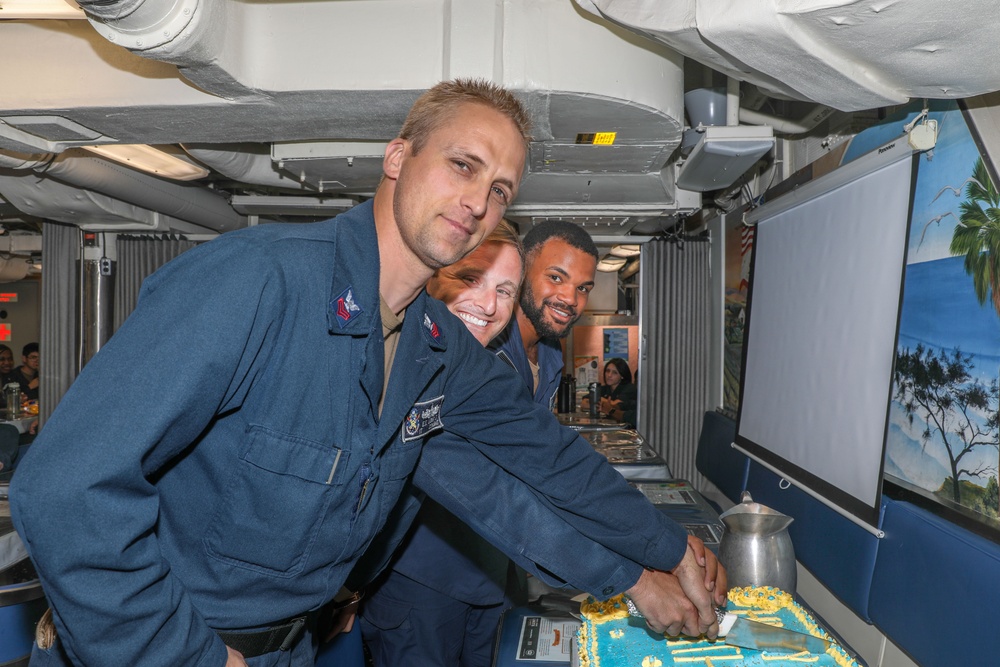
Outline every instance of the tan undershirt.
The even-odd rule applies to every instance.
[[[391,371],[399,340],[402,326],[405,315],[405,309],[397,316],[391,309],[380,294],[380,309],[384,342],[384,375],[383,390],[378,407],[380,416],[388,388]]]
[[[539,364],[534,363],[529,360],[529,364],[531,371],[533,380],[532,391],[533,395],[537,389],[539,382]]]

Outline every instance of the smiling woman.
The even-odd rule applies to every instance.
[[[443,301],[451,312],[461,319],[472,334],[484,346],[504,329],[512,314],[517,299],[523,273],[523,251],[516,232],[508,222],[502,221],[478,248],[456,263],[438,270],[428,284],[427,289],[430,295]]]
[[[360,611],[362,632],[376,667],[405,664],[462,665],[467,667],[490,664],[495,632],[502,612],[514,602],[508,595],[508,576],[510,560],[435,501],[425,500],[406,541],[401,545],[391,569],[368,595]],[[443,301],[483,346],[502,331],[512,317],[523,275],[524,254],[517,232],[503,219],[481,245],[455,264],[437,270],[427,286],[428,294]]]

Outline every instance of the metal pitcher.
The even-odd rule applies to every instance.
[[[793,518],[753,501],[749,493],[743,492],[742,502],[719,516],[725,527],[719,550],[719,560],[726,569],[729,586],[773,586],[791,594],[795,593],[797,580],[795,556],[791,539],[787,529]]]

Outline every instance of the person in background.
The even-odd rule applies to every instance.
[[[461,80],[438,84],[416,101],[398,137],[386,144],[382,180],[373,198],[326,222],[297,225],[262,225],[228,233],[182,254],[145,281],[136,309],[68,389],[11,482],[11,513],[50,603],[59,645],[36,646],[32,653],[51,664],[145,667],[164,665],[311,667],[315,661],[314,612],[341,595],[347,577],[383,528],[410,481],[466,522],[491,535],[510,556],[542,577],[547,570],[603,598],[626,591],[654,632],[718,635],[714,606],[725,600],[724,570],[700,559],[684,528],[661,513],[576,432],[560,427],[549,411],[534,405],[506,364],[484,350],[445,306],[423,291],[433,272],[468,255],[496,227],[516,195],[527,155],[529,115],[513,94],[489,82]],[[617,554],[617,566],[585,581],[549,524],[559,532],[565,525]]]
[[[29,400],[37,400],[39,393],[39,378],[38,374],[40,361],[39,343],[32,342],[25,345],[22,350],[22,365],[14,369],[6,382],[19,382],[22,394]]]
[[[7,384],[8,379],[14,368],[14,361],[12,349],[5,344],[0,344],[0,388]]]
[[[509,559],[433,500],[424,500],[412,528],[386,575],[360,605],[361,628],[375,667],[393,667],[403,664],[448,667],[490,667],[496,630],[503,611],[519,600],[504,599],[508,584]],[[508,323],[516,305],[523,273],[523,251],[517,232],[504,220],[477,249],[458,262],[435,272],[426,289],[430,295],[440,300],[461,320],[480,344],[486,346]]]
[[[490,345],[496,354],[513,366],[531,392],[536,403],[552,409],[564,365],[560,340],[568,335],[571,328],[583,313],[594,285],[598,251],[589,234],[577,225],[566,221],[544,221],[533,227],[524,237],[526,264],[524,288],[515,315],[507,329]]]
[[[626,361],[620,358],[612,358],[606,362],[603,373],[604,382],[600,389],[601,395],[600,412],[617,421],[626,423],[634,426],[636,421],[637,391],[632,381],[632,373]]]

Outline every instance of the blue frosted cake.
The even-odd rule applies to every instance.
[[[648,630],[643,619],[631,617],[621,595],[603,603],[590,598],[581,605],[583,620],[577,636],[581,667],[800,667],[807,664],[816,667],[858,667],[858,663],[834,642],[825,654],[804,653],[785,655],[776,655],[728,645],[721,639],[710,641],[704,638],[669,639]],[[769,587],[731,588],[727,610],[747,619],[814,635],[829,640],[833,640],[790,595],[778,589]]]

